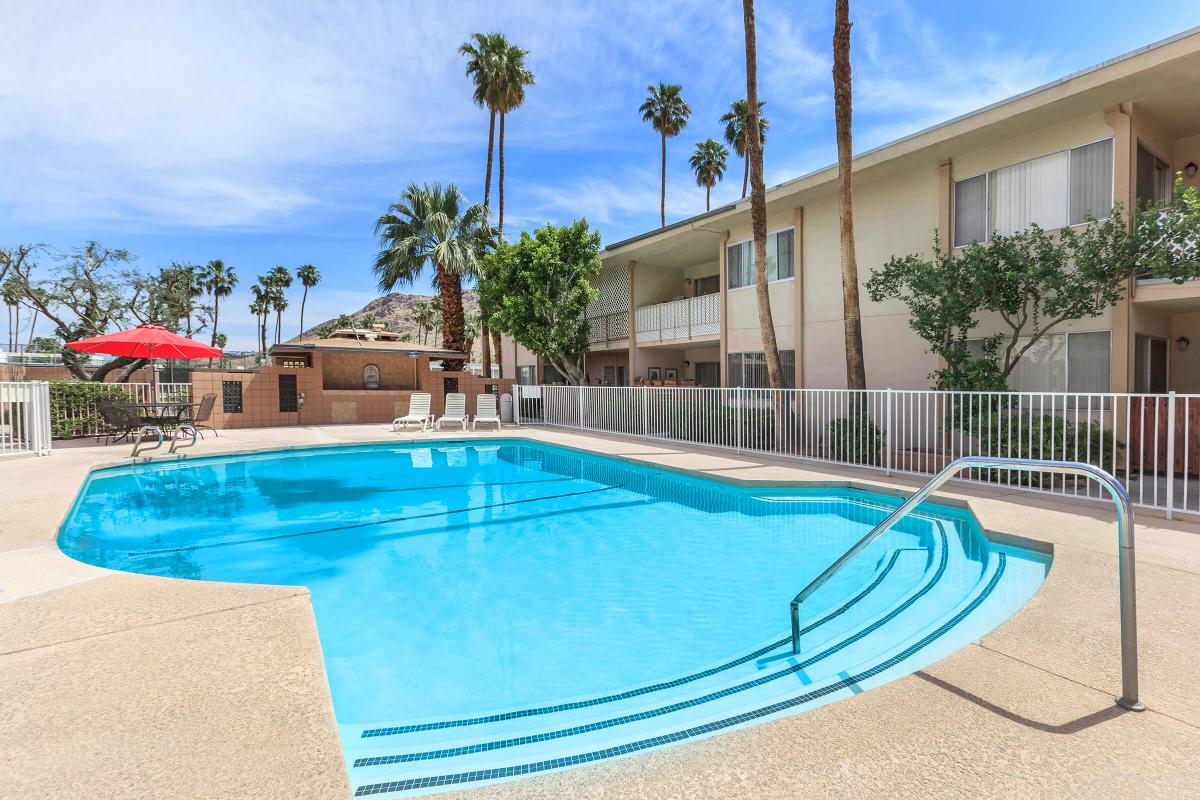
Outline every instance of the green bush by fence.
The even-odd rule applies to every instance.
[[[100,399],[129,400],[129,388],[121,384],[100,383],[77,380],[58,380],[49,382],[51,429],[53,439],[65,439],[91,435],[107,430],[98,410]]]

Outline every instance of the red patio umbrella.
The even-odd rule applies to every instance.
[[[153,360],[155,358],[182,359],[186,360],[222,356],[221,348],[205,345],[174,333],[159,325],[139,325],[134,328],[68,343],[68,347],[83,353],[97,353]],[[151,376],[152,400],[156,399],[154,372],[152,368]]]

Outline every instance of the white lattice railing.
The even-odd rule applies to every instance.
[[[779,390],[748,388],[520,386],[515,388],[519,421],[813,460],[900,473],[933,474],[959,456],[972,455],[1082,461],[1117,475],[1136,505],[1168,511],[1200,514],[1200,395],[1024,392],[984,393],[901,390],[854,391],[834,389]],[[993,470],[972,473],[969,478],[987,483],[1016,484],[1055,494],[1099,498],[1103,491],[1089,480]]]
[[[692,298],[683,299],[641,307],[636,310],[636,336],[638,344],[693,338],[700,336],[720,334],[720,309],[719,294],[710,294]]]
[[[588,317],[589,333],[589,343],[605,343],[627,339],[629,332],[629,311],[622,311]]]
[[[49,455],[51,450],[50,406],[47,382],[0,382],[0,458],[25,455]]]

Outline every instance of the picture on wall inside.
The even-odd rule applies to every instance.
[[[658,367],[648,367],[648,379],[651,381],[656,381],[661,380],[661,369]]]
[[[677,368],[666,368],[664,372],[665,381],[674,382],[678,380]]]

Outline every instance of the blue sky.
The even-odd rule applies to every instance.
[[[668,220],[704,211],[704,198],[686,164],[694,142],[722,133],[717,120],[730,101],[744,94],[744,53],[740,2],[528,2],[439,4],[400,2],[64,2],[57,0],[0,0],[0,246],[40,241],[65,250],[91,239],[135,252],[143,268],[221,258],[236,268],[244,284],[227,307],[230,348],[253,346],[246,285],[275,264],[316,263],[325,277],[309,300],[308,321],[356,309],[374,296],[372,222],[410,181],[456,182],[471,200],[481,201],[488,116],[470,102],[471,88],[455,48],[473,32],[499,30],[526,49],[537,80],[524,106],[508,118],[506,232],[586,216],[610,243],[658,225],[659,144],[636,111],[651,81],[681,82],[694,113],[688,128],[668,145]],[[916,0],[852,0],[856,151],[866,149],[1199,24],[1200,7],[1190,2],[920,2]],[[832,0],[758,3],[759,88],[772,126],[764,156],[769,186],[831,162],[834,157],[830,63]],[[714,193],[714,205],[740,196],[741,163],[732,160],[727,178]],[[287,315],[294,334],[298,295]],[[412,291],[432,293],[424,278]]]

